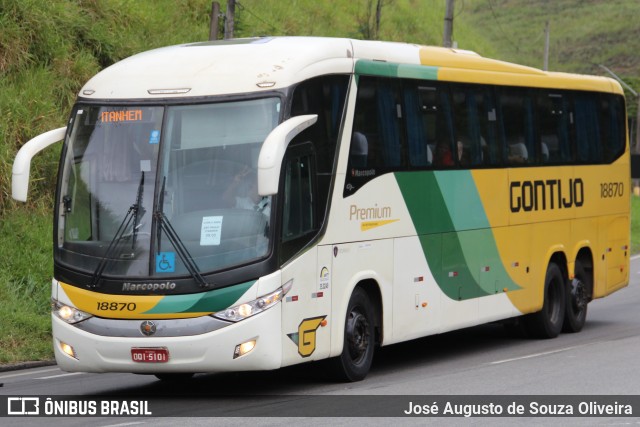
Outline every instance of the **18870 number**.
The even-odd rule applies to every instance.
[[[606,183],[600,183],[601,194],[601,198],[605,198],[622,197],[624,194],[624,186],[623,182],[610,182]]]
[[[136,303],[128,303],[120,302],[122,303],[114,302],[105,302],[97,301],[97,311],[136,311]]]

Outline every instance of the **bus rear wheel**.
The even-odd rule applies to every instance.
[[[566,282],[559,266],[554,263],[550,263],[547,269],[545,279],[543,307],[541,311],[527,315],[526,318],[527,327],[532,336],[540,338],[556,338],[562,330],[566,307],[565,298]]]
[[[353,382],[363,380],[369,372],[373,358],[375,341],[374,322],[374,312],[371,301],[367,293],[361,288],[355,288],[348,305],[346,316],[343,347],[341,355],[330,362],[334,363],[332,369],[336,378],[341,381],[348,381]]]
[[[577,261],[575,268],[575,276],[567,288],[565,316],[564,318],[563,331],[573,333],[581,331],[586,321],[587,309],[592,281],[591,276],[587,271],[582,262]]]

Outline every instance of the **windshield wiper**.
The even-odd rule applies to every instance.
[[[145,174],[143,171],[137,191],[135,203],[129,208],[109,245],[105,254],[101,259],[93,274],[92,280],[89,287],[94,288],[98,287],[102,277],[104,270],[120,241],[124,237],[129,237],[124,235],[125,231],[129,228],[129,226],[133,221],[132,240],[132,251],[134,248],[137,235],[138,221],[144,215],[145,210],[142,206],[144,179]]]
[[[131,207],[129,211],[133,210],[133,218],[132,241],[132,251],[135,247],[135,245],[137,238],[138,230],[141,224],[139,224],[139,220],[143,217],[146,212],[145,208],[142,206],[143,200],[144,172],[142,172],[141,179],[140,183],[138,187],[136,200],[136,204]]]
[[[199,272],[199,268],[186,247],[173,227],[163,211],[166,176],[164,176],[160,193],[158,199],[158,206],[154,212],[154,217],[156,220],[157,234],[156,238],[157,242],[157,254],[161,253],[161,240],[162,232],[164,231],[189,273],[201,287],[209,287],[209,285]]]

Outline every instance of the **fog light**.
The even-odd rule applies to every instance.
[[[63,352],[69,356],[77,360],[79,358],[77,358],[74,350],[73,347],[65,343],[60,341],[60,348],[62,351]]]
[[[242,356],[250,352],[254,349],[256,344],[256,340],[254,339],[241,344],[236,346],[234,353],[234,359]]]

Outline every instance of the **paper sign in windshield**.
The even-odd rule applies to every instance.
[[[222,226],[223,216],[209,216],[207,217],[203,217],[201,229],[201,233],[200,246],[207,246],[220,245],[221,230]]]

